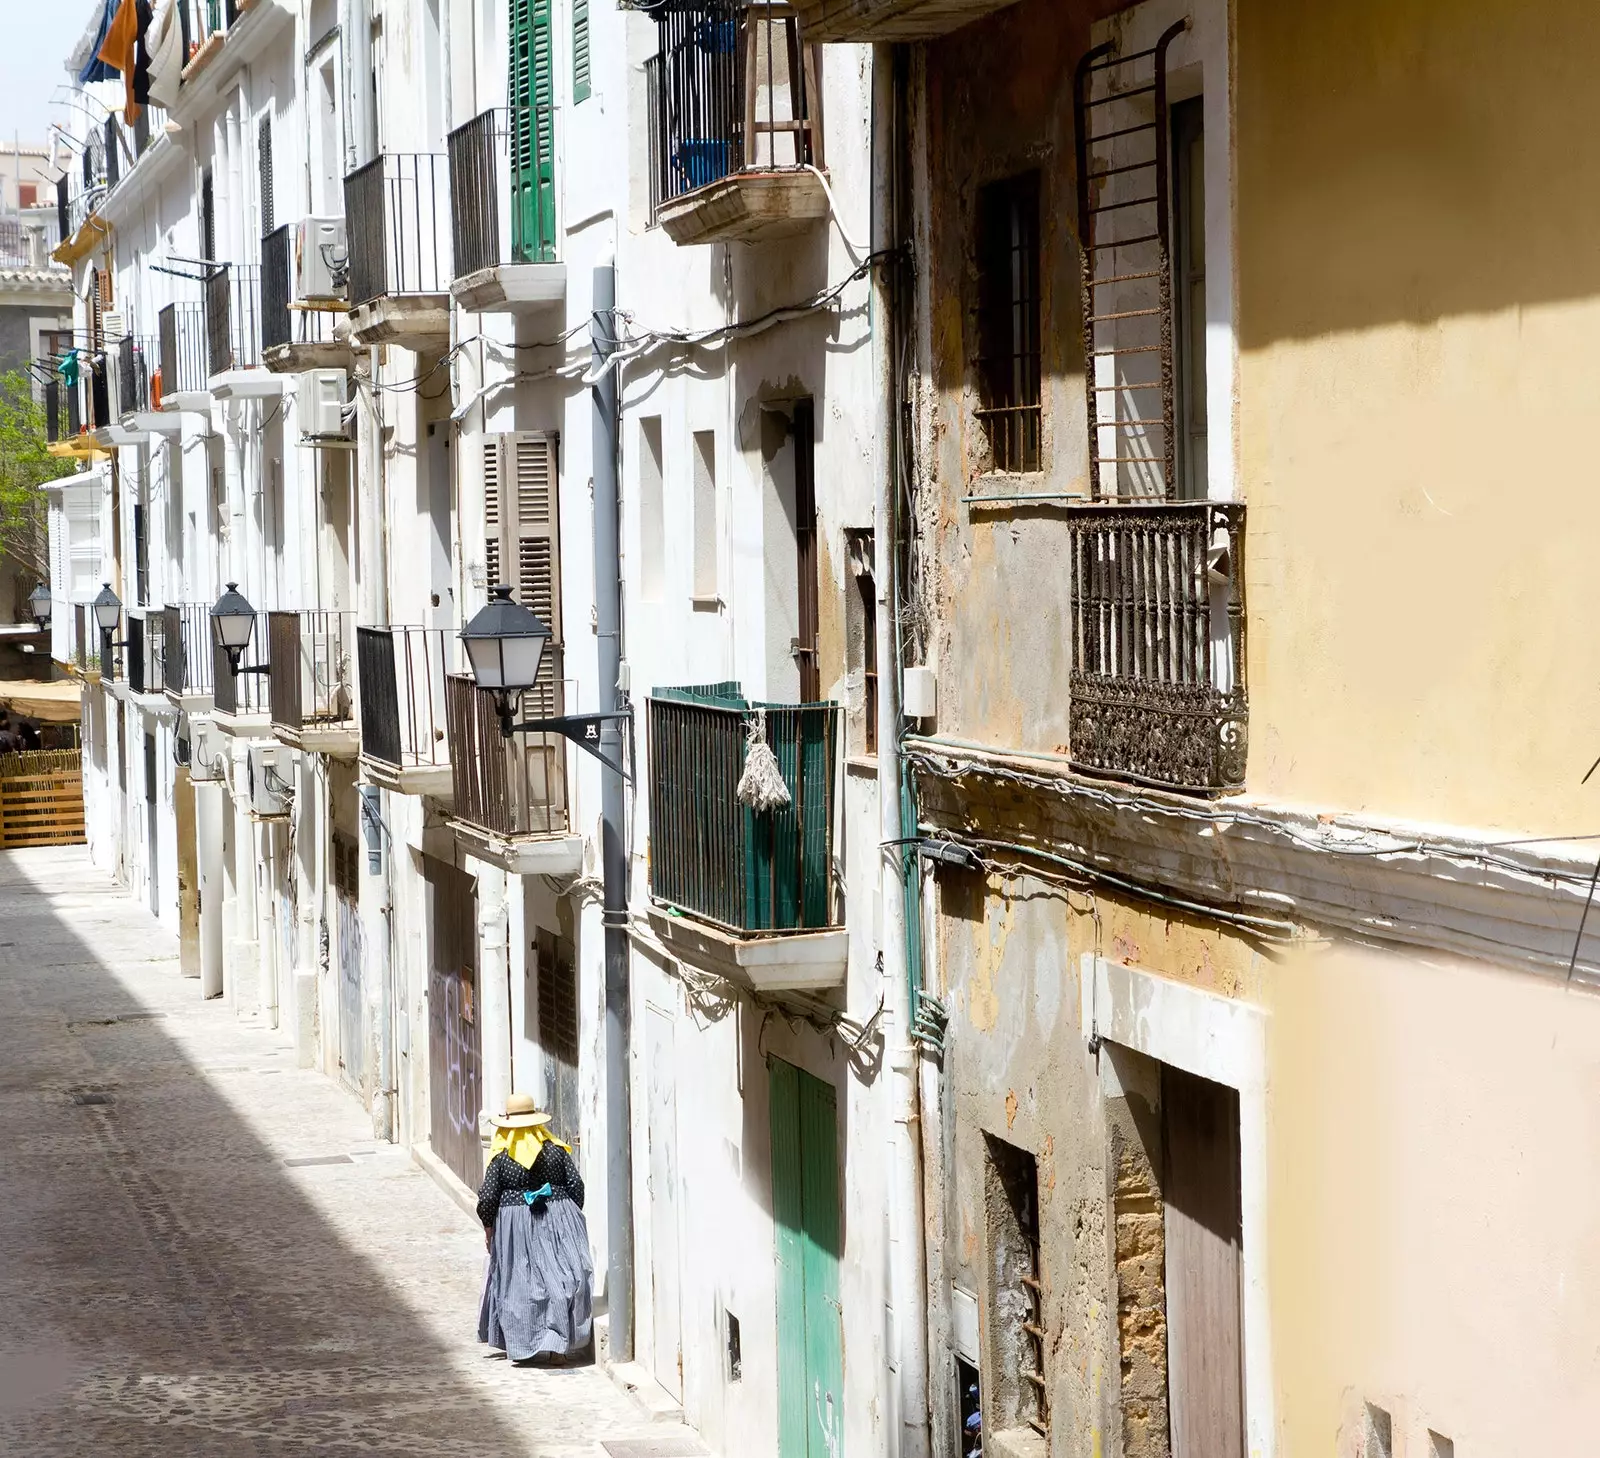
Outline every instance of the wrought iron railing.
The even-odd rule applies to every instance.
[[[116,419],[111,407],[112,396],[109,378],[108,357],[104,352],[93,356],[90,362],[91,373],[90,382],[90,429],[98,429],[114,424]]]
[[[212,672],[214,705],[218,712],[236,716],[268,714],[270,701],[269,672],[232,672],[226,651],[212,639]],[[269,613],[257,612],[249,644],[240,655],[240,668],[267,667],[270,653]]]
[[[261,345],[263,352],[287,346],[305,344],[331,344],[335,342],[335,315],[325,310],[294,308],[294,229],[286,223],[262,238],[261,299]]]
[[[444,294],[451,278],[447,155],[386,153],[346,177],[344,186],[349,247],[349,302],[354,309],[383,296]]]
[[[836,704],[755,706],[745,701],[736,682],[658,692],[649,701],[650,888],[654,899],[739,933],[767,933],[818,929],[837,925],[832,860],[839,708]],[[757,813],[738,799],[737,788],[744,768],[749,725],[758,710],[763,711],[766,737],[791,795],[789,807]]]
[[[119,413],[123,416],[150,409],[149,341],[125,335],[116,345],[116,394]]]
[[[71,660],[80,671],[88,669],[90,656],[89,639],[89,625],[93,621],[86,604],[73,604]]]
[[[269,706],[273,723],[293,730],[350,723],[355,713],[355,668],[352,638],[355,615],[348,611],[314,610],[269,612]]]
[[[206,277],[204,306],[209,374],[213,376],[232,370],[258,367],[261,363],[261,279],[259,269],[249,265],[223,264],[212,269]]]
[[[160,375],[160,393],[163,398],[178,393],[203,393],[207,390],[208,366],[205,310],[201,304],[172,304],[163,308],[158,315],[158,332]]]
[[[1202,501],[1136,505],[1074,506],[1069,518],[1073,668],[1070,680],[1069,737],[1072,762],[1082,770],[1179,790],[1216,793],[1243,787],[1246,766],[1247,732],[1244,578],[1245,510],[1243,503]]]
[[[548,109],[531,108],[520,131],[511,124],[512,113],[505,110],[486,111],[452,133],[448,140],[454,273],[458,279],[501,264],[553,262],[556,258],[554,169],[540,166],[546,146],[553,154],[553,143],[543,132],[552,125],[553,113]]]
[[[81,377],[77,384],[65,386],[67,401],[66,409],[67,419],[67,438],[72,439],[81,434],[85,427],[84,396],[83,383]]]
[[[59,379],[52,378],[43,386],[43,401],[46,423],[46,438],[48,443],[56,443],[62,441],[65,435],[66,413],[62,396],[64,385]]]
[[[790,5],[752,0],[677,0],[654,11],[659,24],[660,51],[646,62],[650,152],[650,200],[653,219],[665,204],[740,171],[780,171],[823,166],[821,99],[815,53],[802,43],[798,19]]]
[[[446,723],[445,696],[447,668],[445,631],[418,627],[362,627],[357,630],[360,700],[361,748],[364,755],[399,768],[442,768],[450,763]]]
[[[553,733],[520,733],[504,739],[492,694],[479,690],[467,675],[448,675],[445,690],[449,759],[453,772],[454,816],[472,826],[507,837],[561,833],[568,825],[565,741]],[[519,706],[516,718],[525,719],[531,714],[531,694],[527,713]]]
[[[160,619],[158,615],[145,618],[130,615],[127,621],[127,681],[131,691],[141,694],[161,692],[159,672],[154,655],[159,646]]]
[[[168,693],[181,696],[206,697],[212,695],[214,683],[214,642],[209,605],[201,603],[166,605],[163,614],[163,685]]]

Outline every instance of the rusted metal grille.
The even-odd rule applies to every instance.
[[[449,763],[445,707],[446,660],[444,630],[415,627],[362,627],[357,630],[360,691],[361,746],[363,755],[400,768],[442,767]]]
[[[1170,44],[1188,25],[1181,20],[1166,30],[1152,48],[1118,55],[1113,41],[1092,49],[1080,60],[1075,77],[1079,234],[1083,258],[1082,297],[1091,495],[1104,500],[1165,500],[1177,494],[1172,281],[1171,277],[1166,56]]]
[[[351,307],[358,307],[385,296],[441,294],[447,291],[451,275],[449,223],[448,157],[444,154],[409,154],[385,153],[344,179],[349,251],[348,287]]]
[[[1245,774],[1247,735],[1244,581],[1245,508],[1241,502],[1186,502],[1130,506],[1103,505],[1074,508],[1070,522],[1073,664],[1069,721],[1072,760],[1078,768],[1180,790],[1214,793],[1241,788]]]
[[[747,704],[734,683],[661,691],[649,700],[650,884],[653,898],[737,932],[764,933],[817,929],[833,925],[832,836],[839,706],[831,703],[797,706]],[[752,811],[736,797],[744,765],[747,725],[755,708],[765,709],[767,737],[791,795],[791,806],[768,814]]]
[[[804,44],[797,15],[789,4],[719,0],[669,0],[653,11],[660,27],[660,51],[646,62],[649,120],[652,219],[664,204],[740,171],[774,171],[824,165],[816,50]]]
[[[502,735],[493,695],[477,689],[469,675],[448,675],[445,692],[450,762],[453,774],[455,818],[484,830],[509,837],[554,834],[567,830],[565,742],[558,734],[519,733],[506,740]],[[520,720],[545,711],[530,694],[513,717]]]
[[[353,718],[355,697],[350,636],[354,625],[352,612],[305,610],[269,612],[269,700],[272,723],[293,729],[344,724]]]

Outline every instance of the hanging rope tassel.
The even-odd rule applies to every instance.
[[[760,813],[788,807],[791,803],[791,795],[784,781],[776,758],[767,742],[764,710],[757,709],[747,724],[747,744],[744,768],[736,793],[741,802]]]

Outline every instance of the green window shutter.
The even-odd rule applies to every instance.
[[[555,261],[554,119],[551,0],[510,0],[510,80],[513,257],[518,263]]]
[[[591,93],[591,63],[588,0],[573,0],[572,25],[573,68],[573,103],[580,103],[588,99]]]

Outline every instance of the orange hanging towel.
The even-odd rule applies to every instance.
[[[123,74],[125,88],[124,118],[130,125],[136,121],[142,109],[134,97],[134,76],[139,25],[137,0],[121,0],[98,53],[98,58]]]

